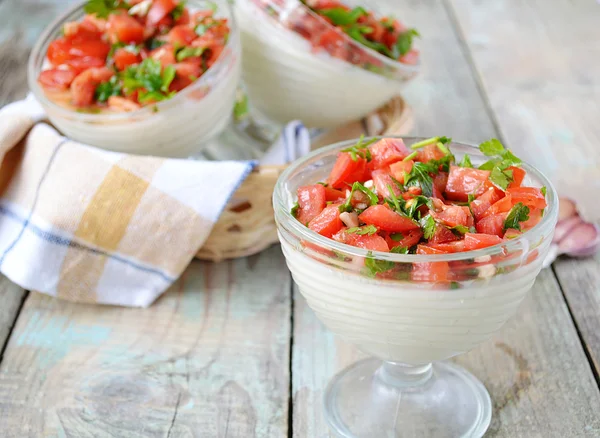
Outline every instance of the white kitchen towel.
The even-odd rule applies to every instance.
[[[206,161],[162,158],[111,152],[78,143],[62,136],[45,122],[43,109],[31,95],[24,100],[10,104],[0,110],[0,272],[23,288],[74,301],[132,306],[148,306],[177,279],[205,241],[231,196],[257,163],[253,161]],[[267,164],[282,164],[300,156],[310,149],[308,131],[297,121],[285,128],[280,138],[265,155]]]

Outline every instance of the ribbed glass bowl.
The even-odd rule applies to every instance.
[[[86,113],[77,111],[54,102],[37,81],[39,74],[46,66],[46,55],[49,44],[61,35],[63,25],[67,22],[79,20],[85,15],[84,8],[85,2],[70,8],[47,27],[39,38],[30,55],[28,63],[28,81],[30,89],[44,108],[50,121],[64,134],[74,140],[97,147],[120,152],[170,157],[186,157],[194,155],[226,127],[231,117],[241,73],[241,49],[239,31],[228,0],[188,0],[185,5],[191,10],[208,9],[213,5],[217,6],[216,17],[229,19],[230,35],[226,45],[218,60],[196,81],[170,99],[128,113]]]

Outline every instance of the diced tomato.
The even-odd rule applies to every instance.
[[[125,13],[113,13],[108,16],[107,31],[109,38],[113,43],[118,42],[139,44],[144,41],[144,26],[138,22],[135,18]]]
[[[403,247],[410,248],[416,245],[420,240],[423,234],[420,229],[415,229],[401,234],[402,238],[399,240],[393,240],[390,234],[394,233],[386,233],[386,241],[390,249],[397,247]]]
[[[190,59],[186,60],[173,65],[176,71],[176,76],[169,87],[170,91],[179,91],[186,87],[195,81],[193,80],[199,77],[202,71],[202,67]]]
[[[412,49],[404,55],[399,58],[399,62],[410,65],[414,65],[418,64],[419,56],[419,51],[415,49]]]
[[[83,20],[83,21],[91,24],[95,26],[98,30],[102,32],[104,31],[106,27],[107,21],[103,18],[98,17],[96,14],[86,14]]]
[[[502,237],[504,232],[504,222],[508,213],[501,213],[499,214],[494,214],[485,217],[478,221],[475,226],[478,233],[488,234],[497,236]]]
[[[448,178],[448,172],[440,172],[434,176],[433,181],[433,189],[432,193],[434,198],[444,199],[443,194],[446,189]]]
[[[414,263],[411,277],[413,281],[424,282],[445,282],[449,280],[450,269],[448,262],[420,262],[418,263]],[[418,245],[416,253],[422,255],[444,254],[445,251],[422,245]]]
[[[163,68],[169,65],[175,64],[176,62],[175,51],[174,47],[170,44],[166,44],[162,46],[155,49],[150,52],[150,57],[153,59],[158,60],[161,64]]]
[[[365,159],[357,157],[356,161],[352,160],[350,153],[346,152],[341,152],[338,156],[327,181],[330,186],[334,188],[346,188],[353,183],[357,181],[364,181],[364,179],[367,163]]]
[[[474,250],[491,246],[501,243],[502,241],[501,237],[495,234],[471,233],[466,233],[464,237],[464,243],[466,251]]]
[[[530,209],[529,216],[528,214],[529,218],[527,221],[521,223],[521,228],[524,232],[532,228],[539,223],[543,215],[542,210],[544,209],[534,208]]]
[[[408,160],[406,161],[399,161],[394,163],[390,165],[390,171],[394,178],[398,181],[403,184],[404,182],[404,175],[410,173],[414,164],[414,160]]]
[[[343,227],[343,223],[340,218],[339,205],[329,205],[317,216],[309,222],[308,227],[312,230],[326,237],[330,237],[337,232]]]
[[[184,8],[182,12],[180,17],[176,20],[176,24],[179,25],[186,25],[190,23],[191,21],[191,17],[188,8]]]
[[[402,139],[394,139],[390,138],[388,139],[382,139],[370,146],[370,150],[372,158],[369,164],[370,170],[379,169],[404,158],[410,153],[408,149],[405,145]]]
[[[369,235],[359,235],[355,233],[347,233],[345,228],[332,236],[334,240],[343,243],[364,249],[376,251],[389,252],[389,249],[385,239],[377,234]]]
[[[448,199],[464,202],[468,200],[468,195],[472,194],[476,196],[482,194],[485,189],[484,184],[490,175],[490,171],[470,168],[466,168],[455,166],[450,166],[450,172],[449,174],[445,193]]]
[[[359,219],[366,224],[375,226],[383,230],[393,232],[402,232],[414,229],[419,228],[418,224],[412,220],[393,211],[385,205],[374,205],[367,208],[364,212],[359,215]]]
[[[141,56],[123,48],[121,48],[116,50],[113,59],[116,68],[120,71],[125,70],[128,66],[136,64],[141,62]]]
[[[112,111],[123,112],[128,112],[135,111],[141,108],[141,105],[134,102],[127,98],[119,96],[110,96],[107,101],[108,106]]]
[[[441,224],[437,224],[434,233],[429,242],[434,244],[438,244],[450,242],[458,240],[458,237],[447,227]]]
[[[456,240],[451,242],[435,244],[433,243],[428,243],[426,246],[442,252],[443,253],[452,253],[461,252],[465,251],[465,244],[464,240]]]
[[[481,215],[481,218],[484,218],[488,216],[502,213],[506,213],[510,211],[514,203],[512,201],[510,193],[506,193],[506,194],[503,198],[496,202]]]
[[[109,69],[104,67],[102,68],[91,68],[79,74],[73,81],[71,85],[72,102],[74,106],[83,107],[91,105],[94,100],[94,96],[96,88],[100,83],[108,80],[113,76],[113,72]]]
[[[67,90],[75,78],[77,73],[69,69],[49,69],[41,72],[39,76],[38,80],[43,87],[56,90]]]
[[[101,30],[93,23],[85,20],[81,22],[68,22],[63,25],[63,34],[71,43],[85,40],[100,39],[102,34]]]
[[[168,40],[171,44],[175,45],[186,46],[190,44],[193,40],[197,38],[197,34],[190,26],[184,25],[177,25],[170,30],[168,34]]]
[[[146,19],[148,25],[157,25],[164,18],[173,11],[177,5],[177,2],[173,0],[154,0],[151,7],[148,12]]]
[[[297,191],[298,201],[298,207],[297,218],[302,224],[306,224],[322,212],[326,205],[326,197],[325,188],[319,184],[299,187]]]
[[[438,148],[436,144],[432,144],[424,147],[418,150],[416,161],[425,162],[432,160],[439,160],[445,157],[445,153],[439,148]]]
[[[387,171],[382,169],[372,171],[372,179],[378,195],[382,198],[386,198],[390,197],[390,186],[395,196],[399,197],[402,195],[402,191],[400,189],[394,181],[391,176]]]
[[[78,74],[90,68],[101,67],[105,66],[106,61],[102,58],[88,57],[84,57],[82,58],[77,58],[66,61],[64,65],[66,65],[77,74]]]
[[[443,211],[439,212],[432,211],[431,214],[435,219],[441,222],[450,227],[460,226],[464,226],[468,227],[473,226],[473,219],[471,213],[467,207],[461,206],[447,206]]]
[[[509,188],[506,192],[511,196],[513,205],[520,202],[527,206],[531,208],[537,208],[541,209],[545,208],[547,204],[544,196],[539,188],[531,187],[517,187],[513,188]]]
[[[470,207],[471,211],[478,221],[491,206],[493,204],[500,200],[500,197],[497,190],[493,188],[490,188],[476,198],[476,199],[471,202]]]
[[[65,38],[60,38],[51,42],[48,48],[47,55],[49,62],[55,66],[67,63],[69,61],[80,58],[96,58],[105,59],[110,50],[110,46],[106,43],[100,40],[85,40],[74,42],[69,41]]]
[[[512,171],[513,175],[512,180],[508,186],[509,190],[511,188],[520,187],[524,178],[526,174],[525,170],[519,167],[513,166],[511,166],[506,169]]]
[[[402,194],[404,198],[406,200],[416,197],[414,196],[422,195],[422,191],[421,187],[415,186],[410,186],[412,187],[408,187],[406,192]]]
[[[521,235],[523,233],[522,232],[513,228],[508,228],[504,234],[504,239],[512,239],[517,237]]]
[[[344,192],[340,190],[334,189],[328,186],[324,187],[325,191],[326,201],[337,202],[335,201],[340,201],[344,200],[346,196]]]

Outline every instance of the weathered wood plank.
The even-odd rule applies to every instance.
[[[597,201],[597,193],[600,188],[600,84],[600,36],[598,29],[600,10],[596,1],[588,0],[573,2],[566,0],[553,1],[551,6],[542,0],[523,2],[516,0],[501,1],[490,4],[472,0],[449,0],[454,15],[475,62],[482,83],[504,138],[519,154],[533,162],[552,178],[560,192],[576,199],[582,212],[587,218],[600,221],[600,205]],[[600,258],[583,261],[559,260],[554,268],[596,369],[596,375],[600,374]]]
[[[25,291],[21,288],[13,283],[5,277],[0,274],[0,353],[1,353],[15,321],[25,295]],[[2,354],[0,354],[0,363],[2,358]]]
[[[490,393],[494,407],[491,425],[486,437],[545,437],[550,436],[591,437],[600,435],[600,395],[556,281],[550,270],[544,270],[538,278],[534,287],[514,318],[491,340],[465,355],[457,357],[456,362],[468,369],[483,382]],[[323,417],[322,398],[326,385],[334,374],[362,356],[354,347],[331,334],[316,318],[301,295],[296,291],[294,311],[294,345],[292,367],[294,403],[294,437],[319,437],[330,436]]]
[[[0,429],[3,437],[73,436],[166,437],[283,437],[287,432],[289,369],[290,308],[290,279],[279,248],[275,247],[257,256],[218,264],[194,262],[171,290],[149,309],[134,309],[72,304],[34,293],[28,298],[8,344],[0,370]]]

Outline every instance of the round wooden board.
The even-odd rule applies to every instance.
[[[257,253],[277,242],[276,226],[274,221],[271,197],[277,178],[287,165],[279,166],[258,166],[247,178],[233,196],[234,201],[226,208],[216,224],[206,242],[196,255],[198,259],[216,261],[247,256]],[[395,97],[384,106],[364,118],[328,131],[313,140],[312,147],[314,149],[343,140],[357,138],[362,134],[366,136],[387,135],[403,135],[409,133],[413,126],[413,113],[402,97]]]

